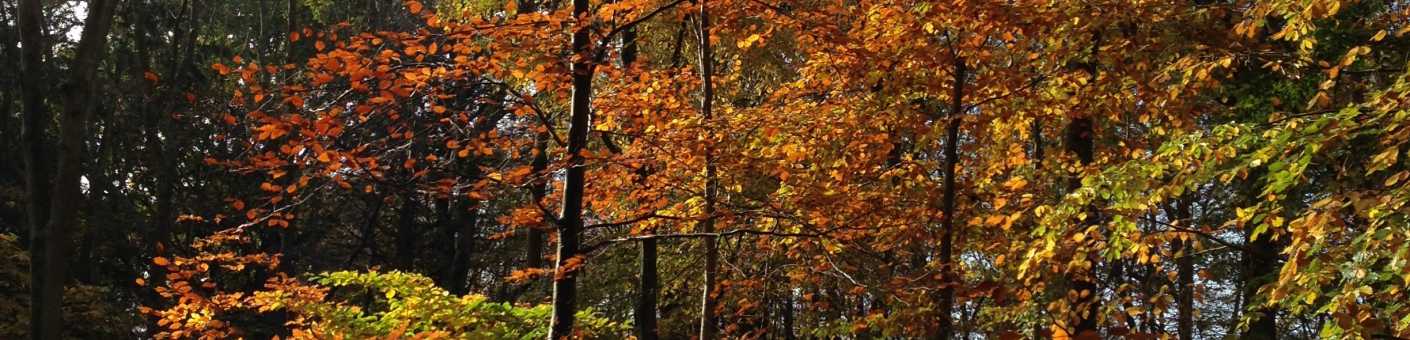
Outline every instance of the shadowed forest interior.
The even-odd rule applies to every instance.
[[[0,0],[0,339],[447,339],[882,339],[1410,339],[1410,0]]]

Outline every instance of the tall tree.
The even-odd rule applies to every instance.
[[[32,186],[40,182],[37,175],[31,174],[32,190],[51,190],[48,202],[41,201],[42,197],[31,194],[31,211],[49,208],[48,219],[43,227],[31,231],[33,256],[31,274],[31,337],[35,339],[60,339],[63,331],[60,312],[67,275],[72,230],[77,222],[77,203],[81,201],[80,180],[86,131],[97,89],[95,77],[99,61],[107,49],[106,41],[117,0],[93,0],[88,3],[89,11],[77,50],[61,93],[64,100],[58,128],[57,162],[51,188]],[[23,32],[32,32],[40,21],[37,5],[25,0],[22,4]],[[42,57],[29,55],[42,52],[33,50],[46,46],[33,37],[25,37],[26,70],[37,70]],[[39,108],[29,109],[27,104],[27,111],[40,119],[43,115]],[[43,81],[47,78],[29,72],[33,79],[28,82]],[[42,101],[27,98],[27,103],[37,104]],[[29,172],[39,171],[40,167],[31,166]],[[27,88],[27,95],[37,88]],[[35,221],[40,220],[41,215],[35,214]],[[40,128],[29,133],[42,133]],[[44,122],[34,122],[33,128]]]
[[[717,285],[719,269],[718,236],[708,236],[704,238],[705,248],[705,260],[700,327],[700,340],[714,340],[717,336],[717,312],[718,296]],[[699,27],[699,67],[701,71],[702,88],[701,93],[701,114],[708,125],[713,117],[714,86],[713,81],[713,57],[710,39],[711,31],[708,0],[700,0],[698,13]],[[713,146],[706,146],[705,157],[704,219],[700,223],[700,231],[707,234],[715,233],[715,213],[718,190],[718,184]]]
[[[955,174],[959,155],[958,150],[959,130],[964,118],[964,85],[967,80],[967,67],[964,59],[958,56],[953,56],[952,83],[952,94],[947,116],[944,120],[946,123],[944,145],[944,164],[941,170],[943,178],[942,191],[941,244],[938,252],[942,275],[939,306],[938,339],[951,339],[954,335],[954,326],[952,318],[954,303],[955,286],[959,284],[952,258],[956,230],[955,226],[956,202]]]
[[[582,258],[579,253],[580,238],[583,225],[583,204],[586,169],[584,163],[585,152],[590,124],[592,85],[594,66],[591,62],[589,32],[591,25],[587,22],[577,22],[573,28],[571,44],[571,67],[572,91],[570,107],[570,117],[567,146],[564,154],[568,161],[564,184],[561,213],[557,220],[558,241],[553,288],[553,312],[550,328],[549,339],[571,338],[573,332],[577,293],[577,278],[581,271]],[[578,18],[587,18],[590,8],[589,0],[572,0],[572,14]]]

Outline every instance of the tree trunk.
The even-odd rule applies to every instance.
[[[952,261],[953,241],[955,232],[954,219],[956,200],[955,173],[958,162],[958,154],[957,149],[959,128],[963,118],[963,105],[964,87],[967,70],[964,59],[955,56],[953,90],[945,137],[943,173],[942,230],[939,258],[942,275],[942,287],[940,291],[938,331],[935,338],[944,340],[951,339],[954,333],[952,316],[954,300],[954,287],[957,283]]]
[[[1262,307],[1263,300],[1258,297],[1259,288],[1274,281],[1280,269],[1279,253],[1282,248],[1272,239],[1271,230],[1255,236],[1253,233],[1256,223],[1250,223],[1244,227],[1245,247],[1240,260],[1240,298],[1242,302],[1239,310],[1252,320],[1246,329],[1241,329],[1237,338],[1253,340],[1272,340],[1278,338],[1276,313],[1276,308]],[[1251,171],[1238,189],[1242,207],[1255,204],[1262,200],[1261,191],[1267,173],[1265,168],[1256,168]]]
[[[1193,253],[1192,242],[1182,239],[1172,240],[1173,253],[1177,255],[1177,281],[1176,285],[1177,313],[1177,335],[1179,340],[1193,340],[1193,334]],[[1180,223],[1188,227],[1195,227],[1191,220],[1190,205],[1191,201],[1188,197],[1179,201],[1173,216]]]
[[[66,282],[70,242],[70,233],[77,221],[78,202],[83,199],[80,189],[81,167],[86,130],[96,87],[93,83],[99,58],[106,49],[106,38],[110,27],[116,0],[93,0],[89,4],[90,9],[70,72],[70,78],[63,91],[65,100],[60,118],[56,173],[53,180],[46,227],[33,232],[32,264],[31,337],[35,339],[57,339],[62,337],[61,307],[63,288]],[[38,8],[25,8],[37,12]],[[26,16],[39,14],[27,12]]]
[[[1243,291],[1245,306],[1252,306],[1260,303],[1257,294],[1258,288],[1272,281],[1272,275],[1277,275],[1279,266],[1278,253],[1279,246],[1271,240],[1271,236],[1265,233],[1256,237],[1250,235],[1246,244],[1247,250],[1242,260],[1243,272]],[[1244,330],[1240,333],[1239,339],[1262,340],[1273,340],[1278,338],[1276,318],[1278,312],[1273,308],[1264,307],[1246,311],[1255,315],[1249,316],[1254,319],[1249,325],[1248,329]]]
[[[716,309],[718,298],[715,285],[718,278],[718,237],[706,237],[704,241],[706,250],[702,302],[700,333],[700,340],[714,340],[717,336],[717,322]],[[712,48],[709,41],[710,31],[708,0],[701,0],[699,4],[699,23],[700,65],[703,83],[701,109],[706,124],[712,119],[713,85],[713,63]],[[706,170],[705,206],[703,211],[706,217],[701,223],[701,233],[715,233],[715,207],[717,192],[716,168],[713,159],[713,151],[708,145],[705,156]]]
[[[533,174],[541,178],[532,184],[531,191],[531,197],[536,204],[542,204],[549,186],[548,176],[545,172],[547,168],[549,136],[547,133],[540,133],[536,136],[535,153],[532,163]],[[529,229],[527,237],[526,252],[526,268],[544,268],[544,257],[543,252],[546,241],[545,232],[540,225]]]
[[[20,87],[23,115],[21,125],[21,144],[24,149],[23,154],[27,204],[25,213],[31,235],[30,252],[35,255],[43,254],[47,232],[43,233],[48,222],[50,186],[50,166],[46,145],[46,134],[51,118],[44,96],[50,81],[44,70],[44,60],[48,46],[42,30],[45,25],[42,13],[42,6],[40,0],[20,0],[18,7],[18,29],[22,46]],[[38,293],[38,287],[42,287],[44,275],[31,275],[32,285],[35,289],[35,298],[43,298]],[[43,256],[33,256],[31,273],[37,273],[44,267]],[[42,320],[36,307],[30,320]],[[40,306],[48,302],[37,299],[32,301],[32,306]],[[43,334],[34,333],[36,339],[43,338]],[[31,326],[38,327],[39,322],[32,322]]]
[[[784,300],[783,323],[782,327],[783,333],[783,338],[787,340],[791,340],[795,339],[794,328],[794,295],[791,289],[784,295]]]
[[[590,122],[592,66],[588,61],[589,25],[585,22],[578,22],[575,29],[570,46],[573,53],[571,114],[567,149],[565,155],[569,162],[565,177],[561,216],[557,221],[559,237],[553,287],[553,309],[549,338],[556,339],[571,337],[574,326],[576,307],[576,278],[581,269],[579,254],[580,232],[583,226],[582,212],[585,183],[585,170],[583,152],[586,145]],[[573,13],[575,17],[584,18],[589,14],[589,0],[573,0]]]
[[[658,339],[657,320],[656,316],[657,310],[657,298],[659,284],[657,274],[657,243],[655,239],[649,238],[641,241],[641,274],[639,280],[639,296],[634,314],[634,318],[638,339],[645,340]]]
[[[397,212],[398,218],[396,244],[395,266],[400,270],[409,271],[413,271],[414,263],[418,241],[419,231],[416,225],[416,213],[417,207],[414,192],[408,192],[402,198],[401,205]]]
[[[1245,317],[1252,319],[1247,328],[1240,331],[1239,338],[1253,340],[1274,340],[1278,338],[1277,325],[1277,309],[1269,307],[1261,307],[1262,301],[1258,295],[1259,288],[1273,281],[1280,269],[1279,257],[1280,247],[1272,238],[1270,230],[1258,235],[1252,234],[1256,224],[1250,223],[1245,228],[1245,250],[1241,259],[1241,269],[1243,312],[1252,314]],[[1264,174],[1261,170],[1249,175],[1244,195],[1249,202],[1256,202],[1259,198],[1260,186],[1253,183],[1261,183]]]
[[[480,216],[479,211],[479,200],[469,199],[459,213],[465,215],[458,222],[460,228],[457,232],[454,255],[451,273],[448,282],[450,291],[456,295],[463,295],[469,293],[469,287],[466,281],[470,270],[470,262],[474,247],[475,236]],[[477,163],[473,158],[470,162],[469,182],[474,183],[479,180],[480,175]]]

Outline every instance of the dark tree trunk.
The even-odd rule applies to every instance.
[[[31,235],[30,254],[43,254],[45,250],[50,198],[50,160],[46,148],[46,134],[52,119],[44,97],[50,80],[43,69],[48,45],[44,38],[44,21],[41,0],[20,0],[18,6],[18,24],[19,40],[22,45],[20,86],[23,115],[21,125],[21,144],[24,149],[22,157],[25,165],[25,179],[27,202],[25,213]],[[32,285],[36,298],[42,298],[38,289],[44,284],[42,275],[32,275]],[[31,269],[35,274],[45,267],[43,256],[34,256]],[[37,307],[32,310],[31,320],[43,320]],[[39,299],[34,299],[31,305],[38,306],[48,303]],[[35,332],[33,336],[37,339],[43,338],[44,334]],[[37,331],[39,322],[31,322]]]
[[[1193,284],[1194,264],[1193,243],[1182,239],[1172,240],[1172,252],[1178,256],[1177,261],[1176,301],[1177,307],[1177,335],[1179,340],[1193,340]],[[1177,222],[1192,228],[1190,208],[1190,199],[1186,198],[1178,202],[1174,216]]]
[[[459,213],[465,215],[457,222],[460,228],[457,232],[451,273],[447,282],[452,293],[458,295],[463,295],[469,292],[467,278],[470,270],[471,258],[474,252],[474,242],[480,216],[479,211],[479,200],[469,199]],[[470,164],[469,176],[471,184],[479,180],[479,169],[473,160]]]
[[[1246,329],[1240,330],[1239,338],[1253,340],[1273,340],[1278,338],[1277,325],[1277,312],[1276,308],[1262,307],[1262,300],[1258,294],[1259,288],[1273,281],[1278,274],[1280,266],[1279,253],[1282,247],[1272,239],[1271,230],[1257,235],[1253,234],[1257,223],[1248,223],[1244,229],[1245,247],[1240,263],[1242,313],[1249,313],[1243,316],[1253,319]],[[1255,204],[1262,199],[1261,192],[1263,188],[1260,184],[1265,181],[1266,172],[1265,168],[1256,168],[1250,173],[1240,189],[1241,202],[1246,206]]]
[[[81,164],[83,159],[84,140],[96,87],[93,83],[99,59],[106,50],[106,38],[110,27],[116,0],[93,0],[88,3],[90,9],[70,72],[70,77],[62,92],[65,99],[58,132],[57,164],[50,195],[48,220],[45,227],[32,232],[32,264],[31,337],[35,339],[58,339],[62,337],[62,321],[59,307],[63,304],[63,288],[66,282],[71,239],[70,233],[77,221],[77,210],[83,198],[80,189]],[[29,8],[29,0],[21,4],[27,11],[37,11],[37,8]],[[37,18],[21,19],[26,22]],[[23,16],[39,15],[35,12]]]
[[[532,184],[531,197],[536,204],[543,204],[549,185],[548,176],[545,172],[547,168],[549,136],[547,133],[539,133],[536,137],[535,152],[532,164],[533,174],[540,178]],[[529,229],[527,234],[526,267],[531,268],[544,268],[544,248],[546,241],[544,226],[536,226]]]
[[[1278,338],[1277,325],[1277,309],[1268,307],[1250,307],[1261,305],[1261,300],[1258,296],[1258,291],[1260,287],[1271,282],[1277,274],[1280,265],[1278,257],[1279,246],[1273,241],[1268,233],[1252,236],[1252,225],[1246,231],[1246,250],[1241,261],[1242,291],[1245,313],[1252,313],[1248,317],[1253,319],[1247,329],[1240,331],[1239,339],[1260,340],[1273,340]]]
[[[700,340],[712,340],[717,338],[717,320],[716,309],[718,302],[717,284],[719,268],[718,237],[708,237],[704,239],[706,251],[701,313]],[[703,85],[701,107],[702,115],[707,123],[712,119],[713,89],[713,63],[712,48],[709,40],[710,34],[710,22],[708,7],[708,0],[700,0],[699,5],[699,23],[700,65]],[[706,218],[700,223],[701,231],[705,233],[715,233],[715,205],[718,192],[713,150],[708,147],[705,155],[706,169],[705,206],[703,212]]]
[[[955,174],[958,161],[958,133],[963,117],[963,105],[964,87],[967,70],[964,60],[956,56],[954,67],[953,91],[948,115],[944,151],[943,178],[942,219],[941,245],[939,251],[939,261],[941,266],[942,278],[940,293],[938,331],[935,335],[937,339],[947,340],[952,338],[954,334],[952,314],[954,305],[954,286],[958,284],[952,263],[953,243],[955,231],[954,220],[956,201]]]
[[[657,243],[655,239],[648,238],[641,241],[641,274],[639,280],[639,294],[636,309],[634,313],[635,325],[638,338],[644,340],[658,339],[656,309],[659,283],[657,275]]]
[[[787,340],[791,340],[795,339],[794,328],[794,296],[791,290],[785,294],[783,303],[784,305],[782,330],[783,332],[783,338]]]
[[[582,152],[585,148],[590,124],[592,65],[588,63],[589,27],[586,23],[577,23],[571,42],[571,50],[575,56],[572,65],[572,89],[571,112],[566,155],[569,162],[565,177],[561,216],[557,222],[559,239],[553,286],[553,309],[549,339],[561,339],[573,335],[576,308],[576,279],[582,269],[581,264],[570,265],[571,261],[579,261],[579,235],[583,226],[582,212],[585,183],[585,167]],[[587,17],[589,9],[589,0],[573,0],[573,13],[575,17]]]
[[[416,251],[418,245],[419,231],[416,224],[416,211],[417,206],[414,193],[408,192],[402,198],[401,205],[397,212],[398,218],[396,244],[395,266],[402,270],[412,271],[414,266]]]

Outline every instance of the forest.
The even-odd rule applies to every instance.
[[[1409,0],[0,0],[0,339],[1177,339],[1410,339],[1410,26]]]

